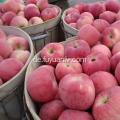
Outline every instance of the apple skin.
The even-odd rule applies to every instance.
[[[0,20],[0,26],[4,25],[3,24],[3,22],[1,18]]]
[[[100,52],[95,52],[91,53],[91,54],[87,56],[86,61],[87,62],[83,62],[82,65],[83,70],[86,74],[90,75],[96,72],[101,71],[107,71],[107,73],[110,69],[110,61],[108,57],[102,53]]]
[[[101,40],[103,44],[110,48],[114,48],[113,47],[116,43],[120,41],[120,32],[117,28],[113,27],[109,27],[107,28],[103,31],[102,40]]]
[[[74,5],[74,8],[79,10],[80,14],[81,13],[83,12],[84,4],[84,3],[78,3]]]
[[[35,4],[27,4],[29,5],[25,6],[24,10],[24,14],[25,16],[28,20],[33,17],[39,17],[40,16],[40,12],[38,8]]]
[[[11,21],[10,26],[18,27],[22,28],[23,27],[27,27],[28,26],[28,22],[27,19],[22,16],[18,16],[14,17]]]
[[[93,3],[90,8],[90,12],[92,13],[95,18],[98,18],[100,14],[106,11],[106,9],[105,4],[104,4],[100,2],[95,2],[97,3]]]
[[[57,65],[59,58],[60,60],[64,58],[65,54],[64,56],[65,49],[64,51],[64,46],[62,44],[58,43],[50,43],[46,45],[41,51],[41,56],[44,61],[45,59],[46,64],[47,64],[55,66]]]
[[[85,4],[83,10],[85,12],[90,12],[90,8],[92,4],[90,2],[89,4]]]
[[[53,8],[57,15],[58,15],[60,11],[59,8],[55,7],[53,7]]]
[[[113,87],[118,86],[117,80],[116,79],[111,73],[102,71],[98,71],[98,72],[93,73],[90,77],[92,80],[94,84],[96,95],[98,95],[98,94],[106,89]]]
[[[93,20],[94,20],[94,16],[90,13],[88,12],[84,12],[82,13],[81,13],[80,17],[84,16],[88,16],[89,17]]]
[[[3,57],[1,55],[0,57],[0,62],[4,61],[3,60]]]
[[[42,19],[39,17],[32,17],[29,21],[29,25],[35,25],[44,23]]]
[[[62,61],[57,64],[55,71],[57,79],[60,80],[65,76],[68,74],[78,74],[82,72],[82,67],[80,63],[76,60],[68,59],[66,59]]]
[[[88,42],[89,45],[92,46],[96,44],[97,44],[97,43],[100,38],[100,33],[96,28],[89,24],[86,24],[88,25],[84,25],[83,28],[82,26],[78,33],[78,38],[82,40],[86,40],[84,41]],[[94,36],[94,40],[93,38]]]
[[[30,4],[37,4],[37,1],[39,0],[26,0],[25,4],[27,5]]]
[[[7,37],[5,33],[1,28],[0,31],[0,39],[5,40],[7,39]]]
[[[117,14],[113,12],[109,11],[104,11],[106,12],[101,13],[99,17],[99,19],[101,19],[105,20],[111,24],[116,21],[116,18]]]
[[[79,14],[80,14],[80,11],[78,9],[72,8],[68,8],[66,12],[66,15],[73,13],[75,13],[75,12]]]
[[[15,58],[19,60],[24,64],[25,64],[28,59],[30,55],[30,52],[26,50],[16,50],[11,53],[10,58]]]
[[[3,60],[0,64],[0,78],[4,81],[2,82],[7,82],[8,81],[13,77],[21,70],[24,65],[22,62],[14,58],[10,58]]]
[[[119,52],[120,52],[120,42],[118,42],[113,46],[112,53],[113,55]]]
[[[69,26],[71,26],[73,28],[77,29],[77,27],[76,23],[70,23]]]
[[[90,54],[90,47],[86,41],[82,40],[76,40],[69,42],[65,47],[65,56],[68,58],[77,58],[75,59],[80,58],[84,58],[88,55]]]
[[[62,101],[60,100],[55,100],[48,102],[44,104],[43,105],[40,109],[39,116],[42,120],[53,120],[58,119],[58,118],[61,114],[66,108]]]
[[[53,72],[53,68],[52,70],[51,67],[52,66],[44,65],[42,66],[41,66],[31,73],[29,77],[28,76],[27,85],[27,89],[32,99],[37,102],[47,102],[54,99],[58,91],[58,88],[55,76]]]
[[[92,47],[91,52],[100,52],[107,56],[109,57],[107,58],[111,58],[112,54],[111,56],[111,52],[110,49],[106,46],[102,44],[97,44],[99,45],[94,45],[96,46]]]
[[[1,78],[0,79],[0,86],[4,85],[3,84],[3,82]]]
[[[79,74],[69,74],[64,77],[60,80],[59,87],[59,94],[61,99],[65,105],[69,108],[77,110],[86,110],[90,108],[94,101],[95,97],[95,90],[92,80],[91,81],[90,77],[83,73]]]
[[[17,37],[12,36],[14,37],[9,38],[7,41],[9,45],[14,49],[12,50],[28,50],[29,49],[29,45],[27,40],[21,37],[15,36]]]
[[[0,12],[3,12],[3,3],[0,3]]]
[[[114,87],[113,87],[105,90],[98,95],[95,100],[93,107],[93,112],[92,112],[95,119],[96,120],[119,120],[120,118],[119,116],[120,112],[119,110],[120,106],[120,87],[118,86]]]
[[[119,62],[116,67],[115,72],[115,77],[117,78],[119,85],[120,83],[120,62]]]
[[[12,52],[12,47],[7,43],[8,42],[2,39],[0,39],[0,56],[2,56],[4,58],[10,57],[9,56]]]
[[[21,16],[26,17],[24,15],[24,11],[19,11],[21,12],[18,12],[17,16]]]
[[[48,8],[44,9],[41,13],[41,18],[45,21],[52,19],[56,17],[57,17],[57,15],[55,11],[54,12],[54,8]]]
[[[59,118],[57,119],[60,120],[93,120],[92,114],[91,116],[88,112],[74,110],[68,109],[64,111],[63,111]]]
[[[110,24],[105,20],[101,19],[97,19],[93,22],[93,26],[101,33],[105,30],[105,28],[110,26]]]
[[[105,6],[106,4],[106,8],[109,12],[110,11],[117,13],[120,9],[120,5],[119,0],[107,0]]]
[[[75,12],[68,14],[65,18],[66,23],[68,24],[72,23],[76,23],[79,18],[80,18],[80,14]]]
[[[17,15],[13,12],[10,11],[6,12],[4,15],[3,13],[2,20],[3,21],[5,25],[10,25],[11,20]]]

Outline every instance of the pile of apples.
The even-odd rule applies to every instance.
[[[105,28],[111,26],[109,25],[115,22],[115,21],[120,20],[120,4],[119,0],[107,0],[106,2],[102,1],[101,1],[94,3],[87,4],[81,3],[79,3],[72,7],[66,10],[65,16],[66,15],[64,19],[67,24],[72,28],[79,30],[80,30],[81,27],[87,24],[91,24],[92,25],[97,29],[99,30],[97,31],[103,32],[103,31]]]
[[[16,75],[23,67],[28,59],[30,55],[29,48],[29,44],[27,40],[22,37],[18,36],[14,34],[8,35],[8,37],[2,29],[0,29],[0,86],[4,83],[8,81]]]
[[[59,9],[55,7],[51,7],[51,6],[48,2],[48,0],[26,0],[26,2],[25,4],[23,0],[6,0],[2,3],[0,3],[0,25],[5,25],[18,27],[22,28],[20,27],[25,27],[33,25],[41,24],[48,20],[52,19],[58,16],[59,12]]]

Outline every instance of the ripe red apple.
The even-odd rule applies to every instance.
[[[69,25],[73,28],[77,29],[77,27],[76,23],[70,23]]]
[[[58,119],[58,118],[61,114],[66,108],[62,101],[60,100],[55,100],[51,101],[47,103],[43,104],[43,105],[40,110],[39,115],[40,119],[45,120],[53,120]]]
[[[79,31],[78,34],[78,38],[86,41],[86,43],[87,41],[89,45],[92,46],[96,44],[97,44],[98,41],[100,37],[100,33],[96,28],[89,24],[86,24],[88,25],[84,25]],[[93,38],[94,38],[94,39],[93,40]]]
[[[20,11],[24,11],[25,5],[23,4],[19,4],[20,7],[19,8],[18,14]]]
[[[100,19],[96,19],[93,23],[93,25],[98,31],[102,33],[106,27],[109,27],[110,25],[106,20]]]
[[[109,71],[110,69],[110,62],[108,57],[102,53],[100,52],[95,52],[91,53],[91,54],[87,56],[86,60],[87,61],[82,63],[83,70],[86,74],[90,75],[98,71]]]
[[[83,10],[85,12],[90,12],[90,8],[92,4],[88,3],[90,4],[85,4]]]
[[[24,64],[25,64],[28,59],[30,55],[30,52],[26,50],[25,51],[23,50],[15,50],[15,52],[14,50],[10,56],[10,58],[15,58],[19,60]]]
[[[80,17],[84,16],[88,16],[89,17],[93,20],[94,20],[94,18],[92,14],[88,12],[84,12],[82,13],[81,13]]]
[[[100,14],[106,11],[106,9],[105,4],[100,2],[95,2],[97,3],[92,4],[90,8],[90,12],[92,13],[95,18],[98,18]]]
[[[68,74],[78,74],[82,72],[82,67],[80,63],[76,60],[70,59],[66,59],[62,61],[57,64],[55,71],[57,79],[60,80],[65,76]]]
[[[48,2],[48,0],[37,0],[37,5],[40,10],[41,11],[47,8],[50,8],[50,6]]]
[[[39,0],[26,0],[25,4],[26,2],[26,5],[31,4],[37,4],[37,1]]]
[[[4,61],[3,60],[3,57],[1,55],[0,57],[0,62]]]
[[[54,99],[57,93],[58,89],[56,79],[52,69],[51,70],[51,66],[50,66],[45,65],[41,66],[31,73],[29,77],[28,76],[27,85],[27,89],[31,97],[34,101],[41,102],[46,102]]]
[[[102,43],[108,47],[110,48],[114,48],[113,47],[116,43],[120,41],[120,32],[117,28],[113,27],[110,27],[106,28],[103,32],[102,39]]]
[[[120,83],[120,60],[116,67],[115,72],[115,77],[117,78],[119,85]]]
[[[113,87],[118,86],[117,80],[115,78],[111,73],[106,72],[102,71],[98,71],[98,72],[93,73],[90,77],[92,80],[94,84],[95,88],[96,94],[98,94],[108,88],[109,88]]]
[[[80,11],[78,9],[72,8],[68,8],[66,12],[66,15],[73,13],[75,13],[75,12],[80,14]]]
[[[24,14],[25,16],[28,20],[33,17],[39,17],[40,16],[40,12],[38,8],[35,4],[27,4],[29,5],[25,6],[24,10]]]
[[[74,5],[74,8],[79,10],[80,14],[81,13],[83,12],[84,4],[85,3],[76,3],[78,4]]]
[[[9,11],[7,12],[4,14],[3,13],[2,20],[3,21],[5,25],[9,25],[11,21],[16,15],[14,12]]]
[[[113,46],[112,53],[113,55],[119,52],[120,52],[120,42],[118,42]]]
[[[0,31],[0,39],[5,40],[7,39],[7,37],[5,33],[1,28]]]
[[[1,78],[0,79],[0,86],[4,85],[3,84],[3,82]]]
[[[119,0],[107,0],[106,3],[106,9],[109,11],[116,12],[117,13],[120,9],[120,4]]]
[[[28,22],[27,19],[22,16],[18,16],[14,17],[11,21],[10,25],[13,26],[22,28],[23,27],[27,27],[28,26]]]
[[[68,24],[72,23],[76,23],[79,18],[80,18],[80,14],[75,12],[68,14],[65,18],[66,23]]]
[[[65,56],[68,58],[77,58],[75,59],[79,58],[77,59],[81,58],[84,58],[88,55],[90,54],[90,48],[87,42],[83,40],[76,40],[69,42],[65,47]]]
[[[10,58],[3,60],[0,64],[0,78],[4,81],[2,82],[6,82],[16,75],[22,68],[24,66],[22,62],[14,58]]]
[[[44,9],[41,13],[41,17],[44,21],[48,21],[47,20],[55,18],[57,15],[55,11],[54,12],[54,8],[48,8]]]
[[[101,13],[99,17],[99,19],[103,19],[110,23],[110,24],[116,21],[116,18],[117,14],[113,12],[109,11],[104,11],[106,12]]]
[[[90,77],[83,73],[79,74],[69,74],[62,78],[59,84],[59,94],[61,99],[65,105],[69,108],[77,110],[86,110],[90,108],[94,101],[95,97],[95,90],[92,80],[91,81]]]
[[[24,11],[19,11],[21,12],[17,12],[19,13],[16,15],[21,16],[26,17],[24,15]]]
[[[63,111],[59,118],[57,119],[60,120],[93,120],[92,116],[87,112],[74,110],[66,109],[68,110]]]
[[[102,44],[97,44],[99,45],[95,45],[91,50],[91,52],[100,52],[107,56],[109,57],[107,58],[111,58],[111,53],[110,49],[106,46]]]
[[[29,45],[27,40],[21,37],[15,36],[17,37],[12,37],[7,40],[8,44],[12,46],[13,50],[28,50],[29,49]]]
[[[2,56],[4,58],[10,57],[9,56],[12,52],[12,47],[7,43],[8,42],[2,39],[0,39],[0,56]]]
[[[42,19],[39,17],[32,17],[29,21],[29,25],[35,25],[44,23]]]
[[[99,94],[96,98],[93,106],[93,115],[95,119],[96,120],[119,120],[120,116],[119,118],[120,110],[119,112],[120,104],[120,88],[119,86],[115,86],[117,87],[114,87],[107,89]]]

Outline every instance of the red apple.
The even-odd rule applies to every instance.
[[[25,4],[26,2],[26,5],[31,4],[37,4],[37,1],[39,0],[26,0]]]
[[[83,12],[84,4],[82,3],[76,3],[78,4],[74,5],[74,8],[79,10],[80,14],[81,13]]]
[[[87,41],[89,45],[92,46],[96,44],[97,44],[97,43],[100,38],[100,33],[96,28],[89,24],[86,24],[88,25],[84,25],[79,31],[78,34],[78,38],[86,41],[86,43]],[[94,38],[94,39],[93,40],[93,38]]]
[[[93,115],[95,119],[96,120],[119,120],[120,116],[119,118],[120,110],[119,112],[120,104],[120,88],[119,86],[115,86],[117,87],[114,87],[107,89],[99,94],[96,98],[93,106]]]
[[[27,89],[29,93],[29,94],[34,101],[41,102],[46,102],[54,99],[57,93],[58,89],[56,79],[52,69],[51,70],[51,66],[48,66],[45,65],[41,66],[31,73],[29,77],[28,76],[27,85]]]
[[[14,58],[10,58],[3,60],[0,64],[0,78],[4,81],[2,82],[6,82],[16,75],[22,68],[24,66],[22,62]]]
[[[90,77],[92,80],[94,84],[95,88],[96,94],[98,94],[108,88],[114,87],[118,85],[117,81],[114,76],[110,73],[102,71],[97,72],[93,73]]]
[[[113,55],[119,52],[120,52],[120,42],[118,42],[113,46],[112,53]]]
[[[14,0],[17,2],[21,4],[24,4],[24,0]]]
[[[0,20],[2,18],[3,14],[4,13],[0,12]]]
[[[7,37],[5,33],[1,28],[0,31],[0,39],[5,40],[7,39]]]
[[[101,71],[109,71],[110,69],[110,62],[108,57],[102,53],[100,52],[95,52],[91,53],[91,54],[87,56],[86,60],[87,61],[82,63],[83,70],[86,74],[90,75],[96,72]]]
[[[3,12],[3,3],[0,3],[0,12]]]
[[[69,25],[73,28],[77,29],[77,27],[76,23],[70,23]]]
[[[3,60],[3,57],[1,55],[0,57],[0,62],[4,61]]]
[[[85,16],[87,16],[93,20],[94,20],[94,18],[92,14],[88,12],[85,12],[81,13],[80,17]]]
[[[117,78],[119,85],[120,83],[120,61],[119,61],[116,67],[115,72],[115,77]]]
[[[75,12],[80,14],[80,11],[78,9],[72,8],[68,8],[66,12],[66,15],[73,13],[75,13]]]
[[[21,12],[17,12],[19,13],[16,15],[21,16],[26,17],[24,15],[24,11],[19,11]]]
[[[120,20],[120,10],[117,14],[116,19],[117,21]]]
[[[4,25],[3,24],[3,22],[1,18],[0,20],[0,26]]]
[[[58,118],[65,109],[66,108],[62,101],[60,100],[55,100],[51,101],[47,103],[43,104],[43,105],[40,110],[39,115],[40,119],[45,120],[53,120],[58,119]]]
[[[74,110],[66,109],[68,110],[66,110],[63,112],[62,113],[58,119],[59,120],[93,120],[92,116],[87,112]]]
[[[90,4],[85,4],[84,7],[83,11],[86,12],[90,12],[90,8],[92,4],[88,3]]]
[[[0,79],[0,86],[4,85],[3,84],[3,82],[1,78]]]
[[[27,4],[29,5],[25,6],[24,13],[25,16],[28,20],[33,17],[39,17],[40,16],[40,12],[38,8],[35,4]]]
[[[60,11],[59,12],[59,8],[55,7],[53,7],[53,8],[57,15],[58,15]]]

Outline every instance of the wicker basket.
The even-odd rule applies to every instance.
[[[26,76],[25,77],[24,92],[24,97],[25,95],[24,102],[24,106],[26,115],[28,119],[29,120],[41,120],[37,114],[36,111],[35,103],[33,102],[28,93],[27,90],[26,86],[28,77],[30,74],[31,73],[41,65],[43,64],[39,62],[34,62],[33,59],[35,58],[39,58],[40,54],[40,51],[39,54],[38,52],[36,56],[35,54],[35,56],[30,63],[27,69]],[[64,46],[71,41],[73,41],[77,39],[77,37],[71,37],[73,38],[69,38],[66,40],[67,41],[61,42]]]
[[[13,33],[26,39],[27,40],[28,40],[30,48],[30,52],[31,52],[30,56],[26,63],[19,73],[10,80],[2,85],[0,88],[0,120],[18,120],[16,119],[20,120],[21,118],[22,110],[21,106],[22,108],[22,97],[23,85],[26,69],[29,63],[33,57],[34,55],[33,45],[31,40],[29,36],[30,35],[28,35],[22,30],[18,28],[3,26],[0,27],[7,35],[12,34],[13,34]]]

